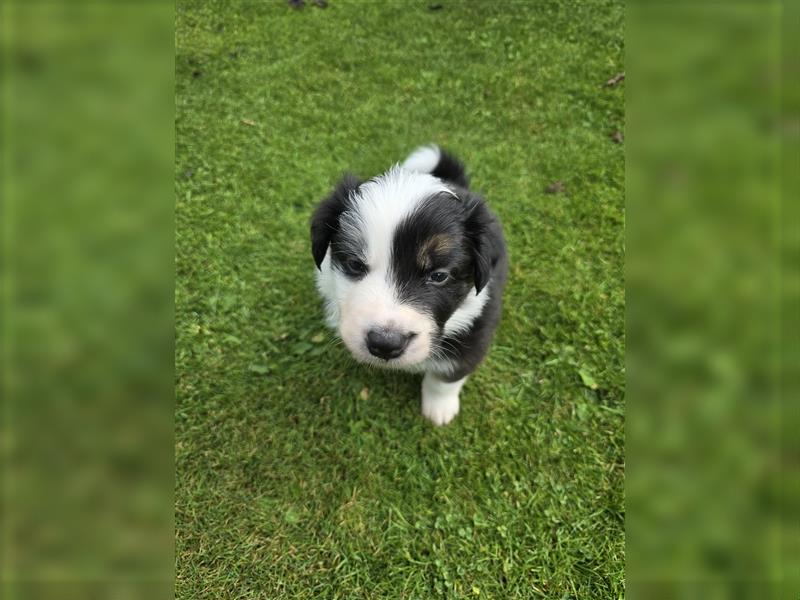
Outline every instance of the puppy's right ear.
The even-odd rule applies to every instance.
[[[332,236],[338,228],[340,215],[347,209],[350,196],[358,189],[360,182],[356,177],[347,173],[337,185],[332,193],[318,205],[311,219],[311,244],[312,254],[316,265],[319,270],[325,256]]]

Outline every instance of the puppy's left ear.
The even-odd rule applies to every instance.
[[[489,211],[485,203],[480,197],[471,194],[464,200],[467,212],[466,224],[466,234],[470,243],[474,269],[474,282],[477,294],[485,287],[501,254],[500,241],[497,233],[499,226],[496,219]]]
[[[347,173],[338,184],[331,194],[318,205],[312,216],[310,225],[312,254],[317,268],[320,269],[325,256],[332,236],[338,229],[340,215],[347,209],[350,195],[358,189],[360,182],[356,177]]]

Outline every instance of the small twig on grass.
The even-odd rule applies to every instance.
[[[566,190],[564,183],[560,181],[556,181],[551,184],[545,189],[545,193],[549,194],[553,194],[564,193]]]

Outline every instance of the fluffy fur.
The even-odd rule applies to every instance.
[[[425,374],[422,386],[422,413],[437,426],[450,422],[459,411],[459,392],[466,379],[484,358],[499,320],[508,266],[506,248],[500,224],[480,196],[471,191],[462,162],[433,144],[416,150],[401,164],[366,182],[346,174],[329,196],[319,204],[311,220],[311,251],[318,269],[317,284],[325,303],[328,324],[335,329],[354,357],[361,362]]]

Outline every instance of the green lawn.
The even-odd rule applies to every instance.
[[[176,70],[177,116],[176,462],[177,592],[179,598],[619,598],[624,596],[624,146],[610,137],[624,126],[624,82],[609,88],[603,84],[623,69],[623,2],[440,2],[442,9],[428,10],[429,1],[329,1],[329,7],[293,9],[285,1],[236,3],[178,1]],[[419,414],[419,377],[357,367],[323,325],[308,237],[309,212],[346,168],[370,177],[427,141],[450,148],[466,162],[474,183],[504,222],[512,262],[503,320],[490,356],[463,389],[461,413],[451,426],[435,429]],[[556,181],[563,182],[564,192],[545,192]]]

